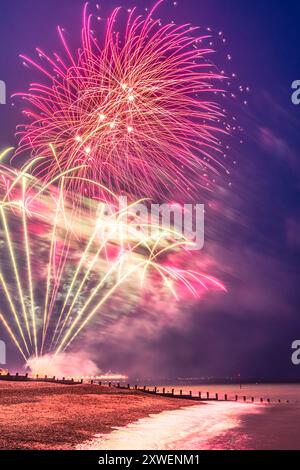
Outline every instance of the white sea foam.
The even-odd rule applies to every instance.
[[[265,406],[238,403],[212,402],[212,403],[197,405],[172,411],[167,411],[141,419],[122,428],[118,428],[106,435],[98,435],[90,442],[78,446],[77,450],[175,450],[200,450],[215,448],[217,439],[219,448],[230,448],[230,441],[229,431],[240,427],[242,416],[260,413]],[[246,441],[246,436],[240,436],[240,441]]]

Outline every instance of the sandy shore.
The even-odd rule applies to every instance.
[[[25,450],[36,449],[44,450],[71,449],[77,445],[92,438],[95,434],[108,433],[116,426],[123,426],[152,414],[192,405],[191,401],[180,401],[161,397],[145,395],[134,391],[111,389],[94,385],[84,385],[72,386],[38,383],[26,383],[0,382],[0,450],[21,449]]]

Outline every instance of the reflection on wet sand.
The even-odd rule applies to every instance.
[[[229,403],[209,403],[162,413],[157,415],[153,415],[135,422],[123,428],[116,428],[111,434],[95,436],[94,440],[78,447],[79,450],[169,450],[178,449],[182,450],[229,449],[247,449],[247,434],[239,433],[238,438],[234,432],[234,439],[232,431],[240,428],[244,416],[256,414],[264,412],[265,406],[227,402]]]

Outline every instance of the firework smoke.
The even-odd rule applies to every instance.
[[[46,375],[49,377],[56,377],[60,378],[65,377],[75,377],[94,376],[99,373],[99,368],[90,358],[88,354],[84,352],[78,353],[61,353],[55,357],[53,354],[46,354],[40,357],[32,357],[27,362],[27,367],[33,376],[39,375],[40,376]]]

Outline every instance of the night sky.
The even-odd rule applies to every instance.
[[[103,370],[118,370],[139,376],[170,377],[236,376],[240,372],[244,377],[263,378],[300,378],[300,369],[291,364],[291,343],[300,337],[300,294],[299,289],[300,233],[300,106],[294,106],[291,101],[291,85],[294,80],[300,80],[300,36],[299,25],[300,5],[298,0],[281,1],[199,0],[178,0],[177,7],[167,0],[158,13],[161,19],[212,27],[215,32],[222,31],[227,39],[225,50],[232,55],[232,61],[225,65],[238,75],[237,82],[250,87],[247,107],[240,103],[230,104],[244,126],[243,145],[232,145],[232,160],[238,160],[230,178],[213,196],[212,207],[218,207],[219,211],[208,210],[206,242],[203,255],[213,257],[218,268],[216,274],[227,286],[229,294],[210,293],[208,297],[172,321],[154,329],[144,313],[139,315],[139,319],[129,318],[120,322],[113,334],[107,333],[105,339],[91,345],[91,354]],[[47,51],[58,50],[57,24],[64,26],[73,45],[78,46],[83,0],[1,0],[0,11],[0,79],[6,81],[8,96],[17,91],[25,91],[35,74],[23,67],[18,55],[22,53],[32,56],[37,45]],[[22,121],[18,102],[13,108],[9,98],[6,106],[0,106],[0,148],[16,144],[14,133],[16,124]],[[150,0],[123,1],[122,5],[129,7],[136,5],[141,9],[152,6]],[[13,367],[22,364],[12,347],[8,349],[8,361]],[[104,10],[106,14],[122,2],[106,0]]]

